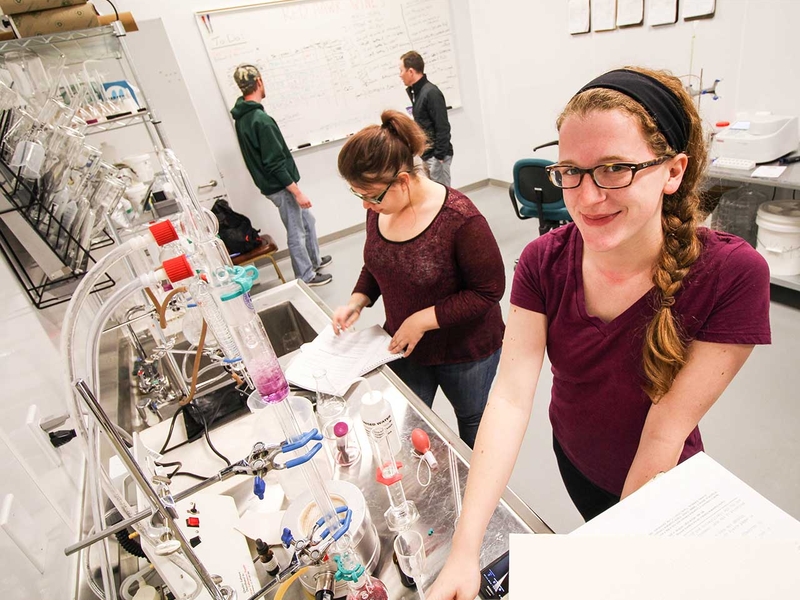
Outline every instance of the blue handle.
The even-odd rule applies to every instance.
[[[310,440],[322,440],[323,438],[322,434],[315,428],[307,432],[302,434],[293,441],[289,442],[288,440],[281,445],[281,451],[285,453],[296,450],[307,444]]]
[[[254,493],[260,500],[264,500],[265,486],[266,488],[265,482],[260,476],[255,476],[254,481]]]
[[[291,468],[305,463],[311,459],[322,447],[322,443],[318,442],[306,453],[296,458],[291,459],[287,461],[284,465],[285,468]]]
[[[352,512],[347,506],[337,507],[335,512],[340,513],[345,512],[345,517],[339,520],[340,526],[333,535],[334,541],[338,541],[348,530],[352,519]],[[329,529],[325,529],[320,535],[321,539],[325,538],[330,534]],[[318,520],[317,525],[320,526],[324,523],[324,517]]]
[[[281,536],[281,540],[285,547],[289,548],[294,541],[290,528],[284,528]]]

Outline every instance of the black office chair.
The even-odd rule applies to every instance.
[[[509,187],[509,194],[517,217],[523,220],[538,216],[539,222],[539,234],[542,235],[550,230],[572,221],[564,203],[561,190],[552,184],[545,169],[552,161],[541,159],[526,158],[516,162],[513,171],[513,182]]]

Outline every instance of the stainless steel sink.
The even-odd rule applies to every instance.
[[[154,395],[142,393],[137,375],[139,362],[132,342],[127,338],[121,338],[118,353],[118,390],[116,406],[109,413],[116,413],[118,425],[128,432],[140,431],[162,420],[171,418],[179,407],[177,402],[152,402]],[[262,309],[258,313],[277,356],[284,357],[299,349],[301,344],[312,341],[318,334],[291,301],[287,300]],[[216,418],[214,407],[223,403],[236,404],[235,393],[235,382],[227,376],[216,382],[212,381],[222,373],[221,369],[212,369],[198,380],[199,394],[193,403],[203,408],[205,414]],[[140,332],[137,336],[145,352],[150,353],[155,349],[156,343],[149,334]],[[185,352],[191,347],[181,334],[175,337],[174,351]],[[193,356],[178,353],[174,355],[180,366],[186,357],[186,373],[192,372]],[[210,358],[202,356],[200,366],[200,371],[211,365]],[[230,418],[235,417],[232,405],[229,411],[223,413]],[[241,410],[245,410],[244,401],[239,401]],[[159,368],[159,372],[164,375],[163,363]]]

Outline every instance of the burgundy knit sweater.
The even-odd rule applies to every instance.
[[[446,200],[434,220],[422,233],[404,243],[386,240],[379,231],[377,214],[368,210],[366,227],[367,235],[364,250],[364,267],[353,292],[367,295],[372,304],[383,294],[386,316],[385,330],[393,336],[406,318],[433,305],[440,329],[426,332],[408,358],[418,364],[433,365],[469,362],[485,358],[501,347],[504,328],[499,302],[505,290],[505,273],[498,245],[485,219],[471,201],[460,192],[448,188]]]

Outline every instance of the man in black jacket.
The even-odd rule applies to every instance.
[[[252,65],[239,65],[234,72],[234,79],[242,94],[231,111],[242,155],[255,184],[277,207],[282,221],[286,227],[288,248],[295,276],[311,286],[325,285],[332,280],[332,275],[318,271],[330,264],[331,256],[321,256],[315,229],[315,220],[310,210],[311,202],[298,186],[300,177],[296,164],[274,119],[266,113],[261,102],[265,97],[264,83],[257,68]]]
[[[450,169],[453,154],[447,108],[444,96],[437,86],[429,82],[424,72],[424,60],[416,51],[409,51],[402,55],[400,62],[400,75],[412,104],[413,118],[427,134],[430,145],[422,156],[428,167],[431,179],[449,187],[451,182]]]

